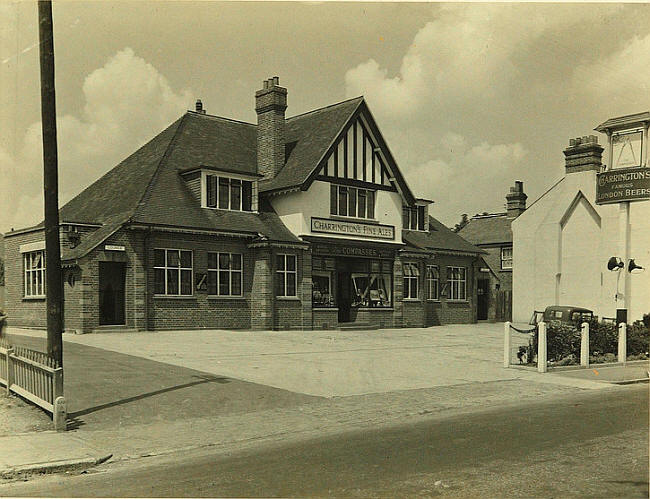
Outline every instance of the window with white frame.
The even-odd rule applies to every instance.
[[[283,297],[297,297],[297,259],[296,255],[286,254],[278,254],[276,258],[276,296]]]
[[[242,296],[242,255],[234,253],[208,252],[208,264],[207,287],[209,295],[226,296]]]
[[[206,183],[206,207],[235,211],[253,211],[253,181],[214,175],[205,175]]]
[[[418,263],[407,263],[409,262],[403,264],[403,293],[404,299],[418,299],[419,277],[420,273]]]
[[[512,269],[513,257],[513,247],[501,247],[501,269]]]
[[[425,217],[425,206],[415,206],[411,207],[407,206],[403,206],[403,228],[410,230],[419,230],[423,231],[426,230]]]
[[[333,215],[342,216],[365,219],[375,219],[375,204],[376,192],[372,190],[346,186],[331,184],[331,205],[330,213]]]
[[[24,297],[45,297],[45,254],[44,250],[39,250],[37,251],[23,253],[24,271]]]
[[[427,299],[432,300],[439,300],[439,270],[438,266],[432,265],[427,265],[426,277]]]
[[[156,295],[177,296],[191,296],[193,293],[193,256],[192,251],[175,249],[154,249],[154,291]]]
[[[447,268],[447,277],[449,285],[449,300],[463,301],[467,299],[466,290],[466,267],[457,267],[451,266]]]

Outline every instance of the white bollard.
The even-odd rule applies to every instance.
[[[538,356],[537,360],[538,368],[538,372],[543,373],[547,373],[547,338],[546,323],[542,321],[538,325]]]
[[[66,402],[64,397],[60,396],[55,399],[53,406],[53,419],[54,427],[56,431],[66,431],[67,427],[67,417]]]
[[[581,329],[581,352],[580,361],[582,366],[587,367],[589,366],[589,323],[583,322]]]
[[[627,355],[627,323],[620,323],[618,326],[618,363],[625,363]]]
[[[504,368],[508,368],[510,365],[510,361],[511,339],[510,330],[511,322],[507,321],[504,324],[504,353],[503,364]]]

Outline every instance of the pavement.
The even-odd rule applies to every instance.
[[[59,433],[49,431],[0,436],[0,448],[9,450],[0,459],[0,476],[9,477],[28,472],[44,472],[97,464],[112,455],[111,460],[125,460],[209,447],[228,452],[269,442],[334,434],[346,429],[391,425],[494,407],[513,406],[546,398],[573,397],[588,390],[626,389],[601,382],[617,368],[598,369],[600,378],[576,375],[577,371],[547,374],[501,367],[503,340],[501,323],[428,328],[370,331],[298,331],[274,332],[190,331],[64,335],[65,394],[68,401],[69,432]],[[12,341],[38,350],[45,346],[45,331],[8,329]]]

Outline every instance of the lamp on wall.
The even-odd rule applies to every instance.
[[[625,266],[623,261],[620,258],[613,256],[608,260],[607,265],[608,270],[613,271],[618,271]]]

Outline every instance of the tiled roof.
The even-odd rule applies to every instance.
[[[423,250],[453,251],[476,254],[482,254],[484,251],[473,245],[451,230],[430,215],[429,220],[429,232],[406,230],[403,231],[403,240],[407,243],[407,247],[412,247]]]
[[[474,217],[457,233],[473,244],[480,245],[508,243],[512,243],[512,235],[511,224],[514,219],[504,214],[497,214],[495,215]]]
[[[285,133],[285,142],[289,144],[296,143],[284,166],[275,178],[260,182],[260,191],[267,191],[283,189],[299,186],[303,184],[323,157],[344,126],[352,116],[363,101],[362,96],[287,119]]]

